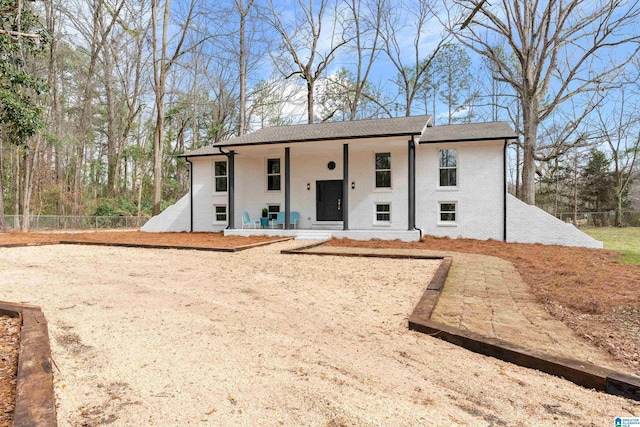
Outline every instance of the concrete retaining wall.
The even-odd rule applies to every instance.
[[[174,204],[170,206],[158,215],[151,218],[141,229],[141,231],[150,232],[186,232],[190,231],[190,200],[189,193],[188,193]]]
[[[603,243],[585,234],[570,223],[566,223],[542,210],[534,206],[528,205],[508,193],[507,198],[507,242],[534,243],[597,248],[603,248]]]

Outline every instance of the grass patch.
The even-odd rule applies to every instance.
[[[599,227],[595,228],[586,228],[580,229],[597,240],[603,241],[605,248],[619,252],[626,255],[618,261],[624,264],[640,265],[640,227],[626,227],[622,228],[608,227]]]

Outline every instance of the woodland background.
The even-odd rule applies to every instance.
[[[437,125],[507,120],[521,136],[509,148],[509,190],[529,204],[535,203],[553,214],[578,222],[578,212],[612,212],[615,225],[640,225],[640,219],[622,212],[640,209],[640,114],[639,3],[631,1],[535,0],[494,1],[378,0],[231,0],[209,1],[181,0],[48,0],[44,1],[0,0],[0,214],[21,215],[23,229],[28,228],[29,215],[153,215],[188,192],[188,165],[176,155],[205,145],[273,125],[432,114]]]

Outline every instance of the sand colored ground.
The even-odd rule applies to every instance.
[[[338,247],[321,245],[305,251],[312,253],[338,253],[397,254],[431,256],[447,256],[453,259],[443,290],[431,317],[433,321],[480,334],[486,337],[500,339],[550,354],[587,362],[628,374],[636,374],[605,351],[591,344],[577,335],[566,325],[548,313],[538,301],[512,263],[503,259],[492,256],[445,251],[436,251],[412,249],[382,249],[351,247]]]
[[[44,243],[58,243],[62,241],[96,242],[105,243],[121,243],[147,245],[160,245],[227,248],[236,247],[281,239],[283,237],[273,236],[253,236],[249,237],[237,236],[223,236],[222,232],[216,233],[203,232],[189,233],[185,232],[177,233],[150,233],[131,229],[129,230],[72,231],[24,232],[0,233],[0,245],[15,244]]]
[[[407,319],[438,262],[280,255],[278,250],[298,246],[301,242],[292,241],[233,254],[186,251],[76,246],[52,246],[0,249],[0,292],[4,299],[41,305],[49,323],[53,355],[59,370],[54,370],[60,425],[270,425],[511,425],[611,425],[614,417],[640,413],[640,403],[587,390],[563,380],[482,356],[407,329]]]

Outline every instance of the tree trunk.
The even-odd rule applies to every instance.
[[[3,144],[0,140],[0,231],[3,232],[6,230],[6,225],[4,219],[4,171],[3,164],[4,166],[3,158],[4,152],[3,148]]]
[[[436,124],[436,102],[437,100],[436,95],[436,91],[435,86],[433,90],[432,109],[431,115],[432,119],[432,125],[435,126]]]
[[[23,188],[23,200],[22,204],[23,210],[23,218],[21,230],[25,232],[29,231],[30,225],[30,216],[31,198],[34,186],[34,182],[33,173],[37,170],[38,162],[38,157],[41,145],[41,137],[38,136],[34,138],[34,145],[33,149],[27,148],[25,155],[25,162]]]
[[[23,198],[22,203],[22,218],[21,231],[25,232],[29,231],[30,223],[30,183],[32,179],[31,176],[32,173],[31,158],[33,155],[28,148],[24,156],[24,168],[23,189],[22,194]]]
[[[112,52],[107,48],[104,55],[104,67],[105,89],[107,113],[107,194],[111,197],[117,197],[119,188],[118,139],[115,96],[113,76]]]
[[[520,148],[518,144],[516,142],[515,147],[516,153],[515,176],[515,194],[516,198],[520,198],[521,193],[520,170],[521,159]]]
[[[162,169],[164,125],[166,84],[167,75],[172,65],[183,51],[182,47],[188,31],[195,7],[195,0],[191,1],[188,14],[173,54],[169,58],[167,51],[169,44],[168,38],[170,14],[170,0],[165,0],[164,5],[160,53],[158,58],[157,9],[157,0],[153,0],[151,9],[152,31],[152,43],[154,88],[156,111],[156,126],[154,132],[154,157],[153,174],[154,178],[153,187],[153,207],[152,212],[154,216],[160,214],[162,191]]]
[[[623,203],[623,192],[618,189],[620,188],[617,188],[615,192],[616,200],[616,205],[614,223],[615,227],[622,227],[623,225],[622,217]]]
[[[537,133],[538,125],[535,105],[530,105],[523,101],[523,120],[524,136],[522,180],[522,185],[521,200],[530,205],[535,205],[535,175],[536,171],[535,156]]]
[[[140,217],[141,213],[142,191],[143,193],[143,182],[144,174],[142,169],[140,172],[140,177],[139,179],[140,181],[137,196],[137,216]]]
[[[573,197],[574,195],[573,206],[573,225],[577,227],[577,221],[578,199],[578,167],[577,154],[574,158],[574,189],[573,187],[574,192]]]
[[[15,164],[15,176],[14,189],[15,193],[14,200],[14,228],[19,230],[20,226],[20,205],[21,183],[20,179],[21,175],[20,161],[21,163],[20,154],[20,147],[16,147]]]
[[[154,178],[153,191],[153,202],[152,215],[158,215],[161,211],[162,169],[163,147],[162,141],[164,133],[164,93],[162,93],[157,101],[157,112],[153,146],[154,152],[153,174]]]
[[[246,12],[244,8],[242,0],[238,0],[238,10],[240,14],[239,41],[239,88],[240,92],[239,97],[239,135],[241,136],[245,134],[246,110],[246,53],[245,28],[246,14],[251,5],[251,1]]]
[[[314,82],[308,78],[307,81],[307,101],[308,123],[313,125],[314,121],[314,96],[313,92],[314,88]]]

